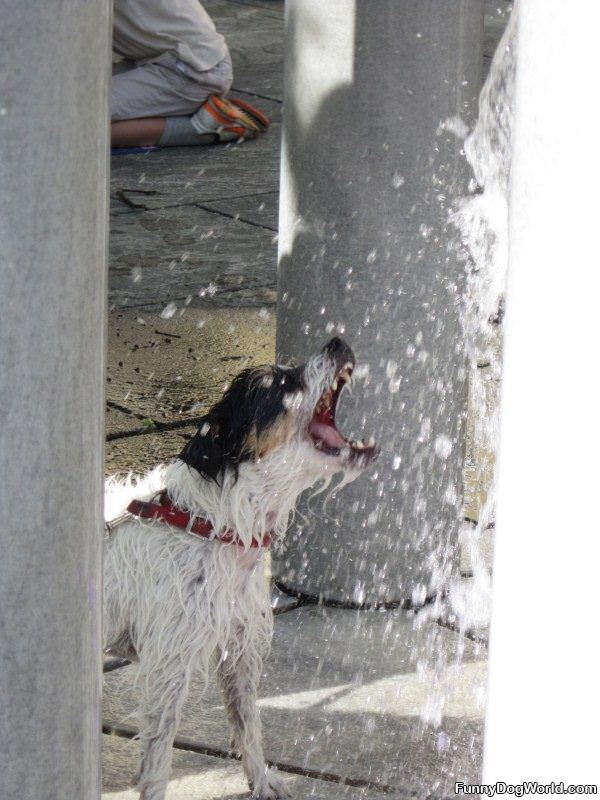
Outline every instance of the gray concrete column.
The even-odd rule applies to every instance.
[[[348,340],[369,372],[359,370],[354,399],[346,398],[338,416],[346,433],[372,432],[384,448],[376,468],[341,493],[324,514],[319,500],[303,508],[283,554],[274,557],[274,574],[288,588],[350,602],[421,601],[441,584],[457,561],[457,540],[462,497],[463,429],[466,401],[466,377],[459,309],[465,268],[448,244],[451,235],[445,226],[451,201],[467,191],[467,169],[455,131],[472,122],[481,78],[483,23],[483,0],[377,0],[373,2],[297,0],[286,7],[286,89],[280,221],[280,281],[277,346],[278,358],[303,357],[336,332]]]
[[[56,0],[44,2],[0,0],[0,291],[2,299],[0,330],[0,796],[5,800],[83,800],[99,797],[100,660],[104,346],[107,219],[107,92],[109,73],[111,3]]]
[[[484,766],[484,782],[520,783],[525,780],[574,784],[599,783],[598,738],[599,699],[597,650],[598,606],[598,455],[600,448],[598,417],[598,299],[600,295],[598,260],[598,191],[600,167],[594,150],[598,64],[597,37],[600,9],[589,0],[528,0],[519,4],[515,113],[509,206],[509,264],[506,306],[496,538],[494,548],[493,607]]]

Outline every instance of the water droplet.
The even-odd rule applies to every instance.
[[[160,315],[161,319],[169,319],[173,317],[177,311],[177,305],[173,302],[169,302],[162,311]]]
[[[434,444],[434,449],[437,456],[443,460],[447,459],[450,454],[452,450],[452,443],[451,439],[447,436],[442,434],[437,437]]]

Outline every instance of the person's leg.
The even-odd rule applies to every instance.
[[[212,69],[192,77],[186,73],[184,65],[178,65],[177,61],[147,64],[124,71],[116,70],[112,80],[111,93],[111,144],[116,147],[157,145],[165,132],[167,119],[173,119],[165,144],[205,144],[215,142],[215,136],[199,136],[189,124],[189,117],[199,109],[211,94],[226,92],[231,84],[232,74],[230,61],[228,57]],[[177,141],[182,136],[183,142]]]
[[[192,118],[188,116],[146,118],[116,121],[111,124],[111,143],[113,147],[153,146],[157,145],[162,147],[177,146],[197,146],[253,138],[268,127],[268,121],[261,113],[254,110],[258,116],[253,116],[248,110],[247,104],[241,108],[233,103],[212,95]]]
[[[113,75],[111,99],[111,145],[118,147],[145,146],[158,145],[162,147],[204,145],[254,137],[269,126],[268,120],[255,109],[239,101],[228,102],[224,98],[231,85],[233,73],[229,54],[223,60],[210,70],[192,75],[185,66],[174,59],[172,63],[148,64]]]
[[[127,71],[113,75],[111,86],[111,122],[135,119],[189,115],[199,108],[211,93],[210,87],[202,85],[184,74],[176,67],[177,61],[173,58],[172,62],[143,64]]]
[[[114,147],[132,147],[136,146],[147,147],[156,145],[160,140],[164,133],[166,122],[166,118],[162,117],[154,117],[152,118],[144,118],[116,121],[111,123],[111,145]]]
[[[111,90],[111,145],[117,147],[152,146],[158,143],[164,131],[167,117],[174,115],[192,114],[207,98],[207,91],[174,68],[161,64],[149,64],[113,74]]]
[[[116,147],[149,146],[156,144],[164,129],[164,118],[147,116],[146,118],[134,119],[120,119],[111,123],[111,144]],[[136,77],[127,76],[127,73],[133,73],[137,68],[135,62],[124,59],[112,63],[111,108],[111,119],[127,113],[129,86],[134,86],[137,81]]]

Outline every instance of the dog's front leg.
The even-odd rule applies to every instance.
[[[173,742],[180,719],[182,707],[188,692],[189,675],[177,657],[158,668],[154,664],[152,670],[141,678],[142,696],[140,719],[140,738],[142,755],[137,786],[140,791],[140,800],[163,800],[171,771]],[[142,656],[140,667],[143,674],[144,665]]]
[[[243,766],[253,797],[262,800],[274,800],[291,796],[281,778],[266,766],[263,752],[261,723],[257,705],[258,688],[262,669],[262,658],[253,645],[249,645],[235,660],[229,658],[219,659],[218,673],[231,728],[233,749],[241,756]],[[228,649],[229,654],[236,651],[235,645]]]

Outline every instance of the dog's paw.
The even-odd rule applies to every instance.
[[[291,793],[288,789],[283,779],[277,773],[269,768],[259,783],[254,786],[251,796],[253,800],[287,800],[292,797]]]

